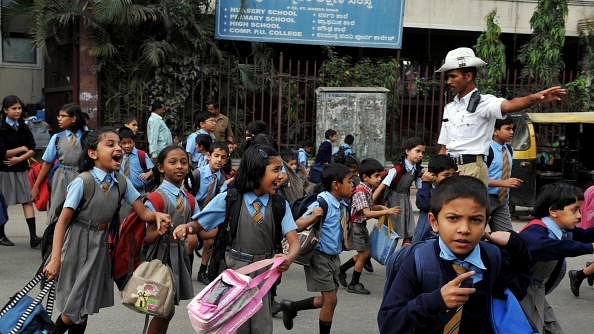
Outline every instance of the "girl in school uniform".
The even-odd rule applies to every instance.
[[[85,133],[82,139],[82,147],[85,154],[81,161],[81,174],[68,185],[65,202],[55,228],[51,257],[42,271],[49,280],[56,279],[56,305],[63,313],[57,318],[54,334],[61,334],[67,331],[71,334],[79,334],[85,332],[89,315],[96,313],[102,308],[114,305],[113,283],[107,246],[108,226],[115,214],[120,200],[124,198],[150,227],[155,224],[165,229],[171,225],[171,220],[168,214],[152,212],[145,207],[140,199],[141,195],[126,178],[118,177],[115,171],[119,170],[123,155],[118,134],[108,128]],[[85,187],[91,184],[95,187],[91,196],[82,203]],[[118,180],[126,180],[125,191],[121,194],[118,185]],[[74,216],[76,208],[81,210]]]
[[[430,175],[424,171],[421,164],[425,150],[425,145],[421,138],[415,137],[406,140],[403,145],[404,151],[399,161],[395,162],[395,167],[391,168],[386,176],[374,192],[373,199],[376,200],[382,196],[387,200],[387,207],[399,206],[401,210],[399,215],[390,215],[397,233],[402,239],[402,246],[410,245],[415,229],[415,224],[410,196],[410,187],[414,183],[417,188],[420,188],[421,181],[431,181]]]
[[[84,132],[85,123],[80,106],[76,104],[69,103],[63,106],[58,112],[57,118],[58,126],[62,131],[57,133],[52,136],[42,157],[42,166],[34,185],[31,190],[31,198],[36,199],[39,195],[39,189],[56,163],[58,164],[52,177],[51,184],[51,196],[50,205],[48,211],[48,224],[57,219],[56,209],[64,200],[66,196],[66,189],[68,185],[78,174],[78,165],[79,161],[83,155],[83,151],[81,145],[81,138]]]
[[[252,145],[245,152],[240,163],[235,182],[237,191],[242,202],[237,224],[237,233],[235,237],[227,246],[225,261],[229,268],[238,269],[250,263],[264,258],[276,256],[282,256],[286,259],[279,267],[278,271],[286,271],[297,255],[299,251],[295,222],[292,216],[288,202],[284,199],[285,213],[281,222],[275,222],[273,216],[272,201],[279,199],[275,194],[280,186],[282,179],[282,160],[279,154],[269,146]],[[221,193],[214,197],[193,220],[174,229],[174,236],[183,240],[187,235],[203,231],[216,231],[216,227],[226,220],[226,207],[227,193]],[[270,334],[273,328],[270,307],[270,293],[264,297],[262,309],[237,330],[237,334],[253,333]],[[289,244],[289,255],[275,254],[274,231],[279,225]]]
[[[163,199],[164,207],[163,212],[171,216],[172,226],[176,227],[190,221],[192,216],[199,213],[199,208],[197,204],[192,205],[189,203],[195,203],[195,198],[182,187],[186,175],[189,171],[190,163],[187,155],[182,146],[172,145],[164,148],[157,157],[157,168],[163,176],[163,181],[156,191]],[[169,247],[170,262],[174,277],[176,296],[175,301],[177,305],[180,300],[186,300],[194,297],[194,293],[191,275],[191,265],[187,249],[186,240],[172,239],[170,235],[159,238],[169,231],[164,225],[158,230],[155,225],[150,225],[147,229],[147,234],[145,238],[146,254],[152,254],[156,253],[158,258],[162,258],[167,247]],[[166,333],[168,325],[174,314],[173,312],[168,318],[161,318],[155,317],[151,320],[148,330],[148,334]],[[148,197],[149,201],[144,204],[150,211],[156,211],[150,199],[156,194],[152,193]]]
[[[25,123],[23,116],[23,103],[16,95],[9,95],[4,98],[2,102],[2,112],[0,122],[0,192],[4,194],[7,205],[21,204],[26,221],[30,234],[29,243],[31,248],[35,248],[40,244],[41,240],[36,234],[36,229],[35,214],[32,202],[30,196],[29,184],[27,176],[28,170],[28,159],[34,156],[34,151],[36,144],[32,134],[29,128]],[[5,246],[14,246],[13,242],[9,240],[5,233],[5,223],[0,226],[0,245]]]

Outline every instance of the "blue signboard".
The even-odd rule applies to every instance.
[[[219,39],[302,44],[353,46],[353,47],[400,48],[402,43],[402,23],[404,7],[404,0],[248,0],[246,8],[241,12],[240,0],[217,0],[215,37]]]

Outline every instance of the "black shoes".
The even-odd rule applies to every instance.
[[[594,274],[587,276],[587,281],[589,286],[593,286],[594,284]],[[587,267],[594,263],[594,262],[586,262],[586,267]]]
[[[30,239],[30,247],[33,249],[39,248],[41,244],[42,240],[42,239],[36,236],[35,236]]]
[[[349,284],[347,288],[347,291],[351,293],[367,295],[371,294],[370,293],[370,291],[365,288],[362,283],[357,283],[355,284]]]
[[[199,272],[197,276],[197,281],[206,285],[210,284],[210,280],[206,272]]]
[[[274,318],[278,313],[282,311],[282,309],[281,304],[274,300],[273,300],[271,308],[271,313]]]
[[[570,270],[568,273],[569,278],[570,282],[570,288],[572,293],[577,297],[579,296],[579,289],[583,279],[584,278],[580,279],[577,277],[578,270]]]
[[[339,282],[343,287],[347,287],[347,283],[346,279],[347,277],[346,273],[342,272],[339,272],[338,276]]]
[[[16,245],[5,236],[0,238],[0,245],[5,246],[14,246]]]
[[[297,311],[294,309],[293,302],[289,300],[282,300],[280,303],[281,310],[283,311],[283,323],[285,327],[288,331],[292,329],[294,324],[293,320],[297,315]]]
[[[364,265],[364,269],[368,272],[370,273],[374,272],[374,270],[373,266],[371,262],[371,258],[368,258]]]

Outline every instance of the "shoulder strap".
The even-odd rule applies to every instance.
[[[273,215],[274,237],[274,243],[277,248],[277,252],[282,251],[282,241],[283,237],[282,228],[282,221],[284,217],[285,213],[286,205],[286,199],[279,195],[275,194],[270,196],[272,211]]]
[[[500,250],[497,246],[488,242],[481,241],[479,244],[486,253],[490,263],[490,267],[488,271],[490,279],[490,284],[492,287],[496,279],[499,274],[501,267],[502,259]]]
[[[506,146],[508,151],[509,151],[513,158],[513,149],[511,145],[507,143],[505,144]]]
[[[194,196],[187,190],[184,190],[185,193],[188,201],[190,204],[191,212],[192,216],[196,205],[196,200]]]
[[[95,181],[92,175],[88,170],[79,174],[83,181],[83,197],[77,209],[77,210],[87,206],[91,201],[94,195],[95,191]]]
[[[140,165],[143,172],[147,171],[146,156],[146,152],[140,149],[137,149],[138,156]]]
[[[487,167],[491,167],[490,166],[494,158],[494,152],[491,146],[489,146],[489,150],[486,163]]]
[[[320,221],[320,225],[325,221],[328,209],[328,204],[324,198],[320,196],[317,197],[317,201],[319,204],[320,208],[322,208],[323,212],[322,218]]]
[[[164,208],[164,200],[162,195],[157,191],[153,191],[147,195],[147,199],[150,201],[157,212],[163,212]]]
[[[539,225],[544,227],[547,228],[546,224],[541,220],[539,219],[533,219],[523,226],[519,233],[523,232],[525,230],[529,227],[535,225]]]
[[[115,174],[117,181],[117,185],[118,187],[120,202],[124,196],[127,190],[127,178],[122,174],[116,171]]]
[[[235,238],[237,231],[238,223],[242,202],[242,196],[236,189],[232,189],[227,192],[226,201],[226,212],[225,227],[218,230],[222,232],[223,239],[221,240],[224,241],[226,246],[230,245]]]

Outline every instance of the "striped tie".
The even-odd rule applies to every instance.
[[[349,247],[349,242],[348,237],[350,228],[349,219],[349,215],[346,207],[341,205],[341,221],[340,221],[342,229],[342,234],[343,240],[342,244],[344,249],[347,250]]]
[[[216,174],[212,174],[210,179],[206,194],[205,198],[202,203],[202,207],[206,206],[209,203],[213,196],[213,192],[215,184],[216,178]]]
[[[76,143],[76,135],[73,133],[71,133],[71,138],[70,136],[69,142],[72,147],[74,147]]]
[[[463,308],[463,304],[456,309],[454,314],[450,320],[445,324],[443,334],[458,334],[461,321],[462,314]],[[468,269],[461,265],[455,264],[451,264],[458,275],[462,274],[468,271]]]
[[[502,175],[501,179],[504,180],[509,179],[511,172],[510,163],[506,147],[504,145],[503,147],[503,152],[502,150],[503,160]],[[499,191],[498,196],[499,201],[502,202],[504,201],[507,195],[507,188],[505,187],[499,187]]]
[[[183,215],[185,209],[185,205],[184,200],[181,194],[180,192],[176,200],[176,209],[179,213]]]
[[[128,177],[130,173],[129,161],[130,155],[131,154],[127,154],[125,157],[124,162],[124,167],[123,174]]]
[[[261,208],[262,204],[259,200],[255,200],[252,204],[255,210],[255,212],[252,218],[253,222],[259,224],[263,222],[263,215],[261,211]]]

